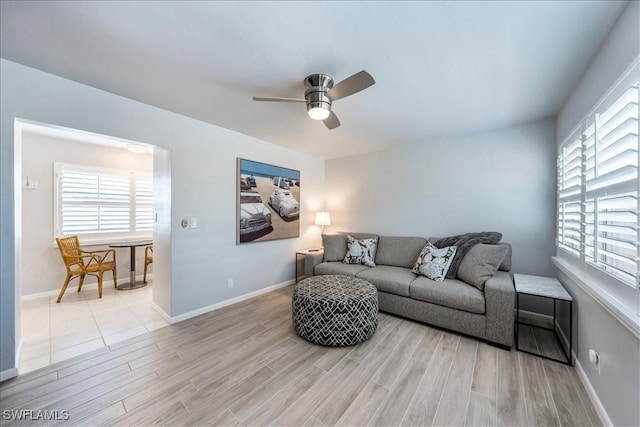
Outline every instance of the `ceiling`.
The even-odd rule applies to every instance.
[[[387,148],[399,144],[426,143],[435,139],[499,128],[556,115],[627,3],[623,1],[401,2],[223,2],[143,1],[139,2],[51,1],[1,1],[0,55],[4,58],[101,89],[319,157],[330,158]],[[251,96],[303,97],[303,77],[316,72],[331,74],[337,82],[363,68],[373,75],[377,84],[363,92],[335,102],[333,108],[343,125],[331,132],[321,123],[307,118],[304,104],[253,102]]]

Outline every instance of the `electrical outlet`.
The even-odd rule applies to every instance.
[[[232,279],[228,279],[228,288],[233,288],[234,286],[234,279],[230,278]]]

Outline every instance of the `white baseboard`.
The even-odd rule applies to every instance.
[[[173,323],[170,315],[167,313],[160,307],[154,302],[152,300],[151,305],[151,306],[167,323],[171,324]]]
[[[596,410],[597,413],[603,425],[609,427],[613,427],[614,425],[607,413],[595,390],[589,380],[578,359],[575,357],[575,367],[578,377],[581,381],[584,386],[587,393]]]
[[[16,377],[18,374],[18,369],[19,368],[16,367],[1,371],[0,372],[0,382]]]
[[[520,309],[519,311],[520,315],[521,318],[533,320],[546,323],[550,325],[553,323],[553,316],[528,311]]]
[[[290,285],[295,283],[294,279],[283,282],[242,295],[214,304],[181,314],[175,316],[171,316],[154,303],[152,303],[152,306],[168,323],[173,324],[222,308],[245,300],[253,298],[258,296]]]
[[[24,295],[21,297],[21,301],[26,301],[58,295],[60,291],[60,289],[53,290],[37,293]],[[97,289],[97,281],[96,283],[83,284],[83,289]],[[103,281],[103,287],[111,287],[113,284],[113,279],[108,281]],[[136,280],[142,280],[144,275],[136,276]],[[121,281],[128,281],[129,277],[118,279]],[[151,274],[147,274],[148,279],[152,279],[153,275]],[[76,283],[75,289],[77,289],[77,282],[73,282]],[[67,291],[72,288],[68,287]]]
[[[15,364],[19,372],[21,357],[23,351],[24,345],[24,341],[21,337],[18,347],[18,348],[16,352],[15,360]]]

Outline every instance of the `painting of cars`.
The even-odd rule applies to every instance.
[[[278,189],[270,195],[269,204],[279,215],[282,218],[290,219],[299,216],[299,203],[293,196],[290,190],[288,189]]]
[[[240,196],[240,210],[239,233],[241,237],[262,232],[264,230],[272,229],[271,212],[264,204],[261,197],[258,193],[251,191],[241,191]]]
[[[240,190],[243,191],[251,190],[251,187],[246,180],[247,179],[241,178],[240,181]]]
[[[300,233],[299,219],[300,215],[300,171],[276,165],[238,158],[237,163],[237,244],[266,241],[289,238],[299,237]]]

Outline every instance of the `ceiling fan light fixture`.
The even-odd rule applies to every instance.
[[[330,114],[330,110],[323,106],[309,106],[308,109],[308,114],[311,119],[318,120],[324,120],[329,117]]]
[[[341,81],[335,87],[332,77],[326,74],[321,73],[311,74],[304,79],[305,90],[304,99],[295,98],[273,97],[253,97],[253,101],[290,102],[295,102],[306,103],[308,115],[312,120],[322,121],[329,130],[335,129],[341,125],[340,121],[334,112],[332,112],[332,105],[333,101],[347,97],[359,92],[376,83],[373,77],[367,71],[363,70]]]

